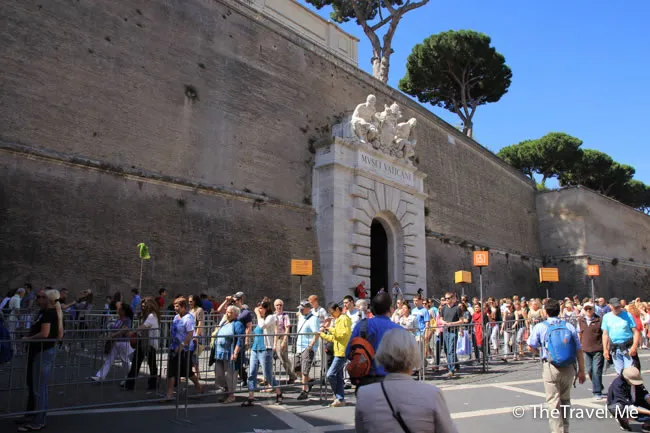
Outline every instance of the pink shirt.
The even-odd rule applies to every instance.
[[[282,334],[288,332],[290,328],[290,320],[288,314],[284,312],[280,314],[276,314],[277,320],[277,330],[278,334]]]

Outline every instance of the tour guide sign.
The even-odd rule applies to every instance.
[[[359,150],[358,155],[358,167],[394,181],[401,184],[404,184],[410,187],[415,187],[414,176],[412,172],[398,165],[389,162],[383,159],[375,157],[363,151]]]

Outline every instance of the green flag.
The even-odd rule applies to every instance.
[[[139,255],[142,260],[147,260],[151,258],[150,253],[149,255],[148,247],[143,243],[139,243],[137,246],[139,251]]]

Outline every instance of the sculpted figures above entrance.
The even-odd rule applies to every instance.
[[[405,122],[398,122],[402,115],[399,105],[395,103],[389,106],[385,105],[383,111],[378,112],[376,108],[376,99],[375,95],[369,95],[364,103],[357,105],[350,120],[350,125],[353,135],[352,140],[357,140],[360,144],[371,147],[412,166],[415,153],[416,140],[413,133],[417,122],[414,117]]]

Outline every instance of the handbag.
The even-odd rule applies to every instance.
[[[469,339],[468,332],[464,332],[461,336],[459,336],[457,341],[456,348],[456,354],[460,356],[465,356],[471,354],[471,348]]]
[[[387,394],[385,388],[383,380],[380,384],[381,384],[382,391],[391,410],[393,416],[397,421],[405,433],[411,433],[410,429],[408,427],[402,417],[400,413],[395,411],[391,402]]]

